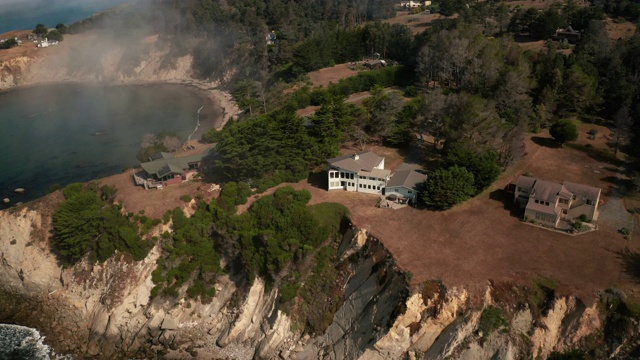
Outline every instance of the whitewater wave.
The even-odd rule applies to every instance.
[[[200,125],[200,113],[202,109],[203,109],[205,105],[205,101],[204,100],[202,106],[198,109],[197,113],[196,122],[196,126],[193,132],[188,136],[187,141],[190,141],[192,136],[195,134],[198,129]]]
[[[23,326],[6,324],[0,324],[0,359],[31,360],[70,360],[74,358],[57,354],[47,345],[44,342],[45,337],[43,336],[35,329]]]

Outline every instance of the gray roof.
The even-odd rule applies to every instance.
[[[601,193],[601,189],[594,187],[575,183],[567,181],[564,181],[563,184],[566,189],[577,196],[582,196],[588,199],[593,201],[597,201]]]
[[[148,162],[142,163],[139,165],[149,174],[153,174],[160,178],[169,174],[182,174],[185,170],[189,168],[189,164],[198,162],[209,155],[210,151],[208,150],[201,153],[182,157],[163,158]]]
[[[175,156],[173,154],[164,152],[156,152],[150,156],[150,161],[152,161],[160,159],[166,159],[175,158]]]
[[[532,197],[539,200],[551,202],[555,202],[557,195],[566,199],[571,199],[573,195],[580,196],[593,201],[597,201],[601,192],[600,188],[565,181],[561,184],[549,181],[521,175],[517,182],[517,186],[525,188],[531,188]]]
[[[533,186],[532,195],[535,199],[546,201],[551,203],[555,203],[557,195],[563,190],[563,186],[560,184],[554,182],[543,180],[538,179]]]
[[[524,175],[519,177],[517,182],[517,186],[528,189],[532,188],[536,181],[536,179],[532,177],[526,176],[525,177]]]
[[[354,154],[341,156],[327,160],[327,161],[331,166],[347,170],[356,173],[360,172],[362,170],[370,172],[385,158],[379,156],[372,152],[361,152]]]
[[[420,184],[426,180],[427,176],[418,172],[414,170],[404,170],[400,171],[396,171],[391,178],[387,184],[387,187],[403,187],[417,191]]]
[[[391,171],[390,170],[373,168],[370,172],[362,171],[358,172],[358,175],[367,176],[383,179],[390,175]]]

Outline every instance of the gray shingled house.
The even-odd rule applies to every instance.
[[[427,176],[414,170],[402,170],[395,172],[387,183],[385,190],[385,195],[388,196],[395,194],[401,198],[406,198],[409,203],[415,203],[417,200],[417,196],[421,189],[423,183],[427,178]]]
[[[566,181],[561,184],[526,176],[520,176],[516,184],[514,200],[520,207],[525,209],[525,218],[530,219],[548,226],[557,227],[561,219],[573,220],[584,214],[588,220],[597,220],[599,215],[598,208],[602,189]]]
[[[161,188],[168,185],[177,184],[187,179],[188,175],[207,168],[207,158],[211,155],[210,150],[200,153],[181,157],[177,157],[169,153],[159,152],[152,155],[149,162],[140,163],[143,172],[134,175],[134,179],[137,185],[145,186],[145,188]]]

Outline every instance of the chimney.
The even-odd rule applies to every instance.
[[[360,159],[359,158],[359,155],[356,153],[353,154],[353,159],[356,160]]]

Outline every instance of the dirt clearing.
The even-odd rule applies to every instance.
[[[308,75],[314,87],[325,86],[325,87],[332,83],[337,83],[341,79],[349,77],[356,75],[360,71],[353,70],[349,68],[350,64],[346,63],[344,64],[339,64],[332,67],[325,68],[315,71],[308,73]]]
[[[608,194],[613,186],[612,179],[619,170],[614,165],[596,160],[579,149],[548,146],[552,142],[548,134],[535,134],[526,141],[527,156],[515,166],[501,176],[491,189],[468,201],[447,211],[441,212],[414,209],[410,207],[399,210],[382,209],[375,207],[378,196],[341,191],[327,192],[324,187],[326,180],[322,173],[292,186],[312,192],[311,204],[328,201],[341,203],[350,209],[353,222],[380,239],[396,258],[400,267],[411,272],[415,283],[431,279],[442,279],[447,286],[463,285],[469,288],[481,290],[488,284],[488,280],[508,280],[543,276],[553,279],[559,283],[562,290],[580,296],[587,301],[594,299],[598,290],[614,287],[622,288],[629,296],[640,298],[640,289],[636,279],[626,272],[622,254],[627,250],[640,251],[640,246],[635,235],[629,240],[624,239],[614,227],[601,222],[599,231],[573,236],[536,227],[523,222],[511,212],[501,188],[525,172],[550,180],[568,180],[603,187],[605,204],[609,199]],[[391,169],[403,162],[402,156],[394,149],[370,148],[380,155],[386,156],[385,167]],[[589,141],[585,134],[593,125],[580,125],[581,137],[577,143]],[[607,142],[609,134],[600,127],[599,137],[594,143]]]

